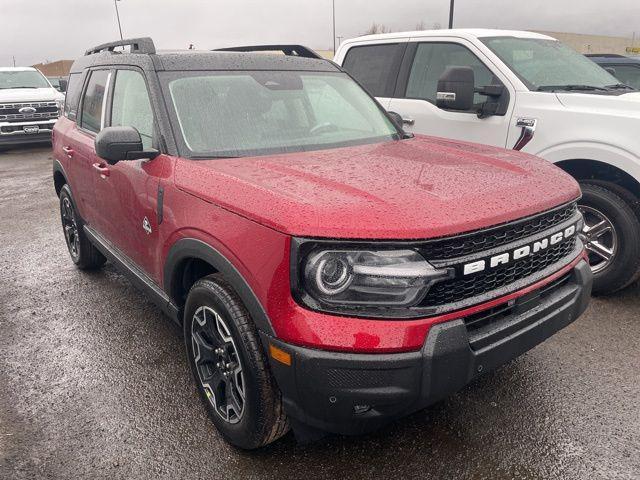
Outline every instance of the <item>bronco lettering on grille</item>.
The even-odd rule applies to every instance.
[[[463,275],[467,275],[480,272],[490,268],[494,268],[500,265],[507,264],[511,262],[537,253],[548,248],[549,246],[557,244],[575,235],[577,228],[577,224],[574,224],[561,231],[555,233],[544,238],[501,254],[495,255],[489,258],[468,263],[463,266]]]

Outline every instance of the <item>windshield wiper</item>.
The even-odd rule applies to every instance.
[[[636,90],[635,88],[626,84],[621,83],[617,83],[617,84],[610,85],[606,85],[606,88],[611,89],[621,89]]]
[[[30,89],[45,88],[43,87],[23,86],[12,86],[10,87],[0,87],[0,89]]]
[[[599,87],[590,85],[574,84],[569,84],[565,85],[546,85],[538,87],[536,91],[608,91],[608,89],[603,87]]]

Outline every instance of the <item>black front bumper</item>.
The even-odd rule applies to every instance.
[[[41,132],[28,134],[24,133],[20,133],[8,135],[0,135],[0,146],[7,146],[30,145],[36,143],[40,144],[43,143],[51,143],[51,130],[46,130]]]
[[[354,354],[330,352],[293,346],[263,335],[265,347],[270,343],[292,354],[292,366],[286,366],[270,358],[271,367],[283,396],[286,412],[294,421],[320,430],[343,434],[357,434],[373,430],[396,418],[402,417],[438,401],[459,390],[476,377],[501,365],[529,350],[572,322],[587,308],[591,293],[592,275],[587,262],[581,261],[569,274],[536,291],[481,314],[432,326],[422,350],[415,352],[392,354]]]

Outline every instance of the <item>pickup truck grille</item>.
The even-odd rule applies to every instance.
[[[434,284],[416,308],[431,308],[436,313],[453,310],[477,303],[509,293],[542,279],[550,271],[557,271],[576,257],[580,241],[576,232],[556,244],[549,243],[546,247],[515,260],[511,255],[514,249],[532,245],[536,241],[542,240],[571,226],[577,227],[580,218],[576,202],[574,202],[537,215],[484,230],[474,232],[456,237],[429,241],[420,245],[419,249],[423,256],[437,268],[452,268],[455,272],[453,278]],[[462,266],[484,259],[486,267],[480,271],[464,275]],[[488,265],[492,257],[509,252],[509,260],[494,267]]]
[[[0,104],[0,122],[14,122],[37,121],[57,119],[58,117],[58,108],[55,102],[33,102],[29,103]],[[29,109],[33,109],[36,111],[20,112],[20,110],[25,108]]]

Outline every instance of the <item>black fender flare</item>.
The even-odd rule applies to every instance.
[[[229,260],[217,250],[203,241],[191,238],[183,238],[173,244],[168,253],[164,264],[163,277],[164,290],[172,301],[176,300],[174,296],[176,279],[174,273],[183,260],[195,258],[205,261],[223,275],[236,292],[249,312],[259,331],[275,336],[271,323],[265,310],[246,280]]]
[[[52,171],[52,177],[54,180],[54,186],[55,184],[55,174],[58,173],[62,175],[65,180],[65,183],[69,184],[68,179],[68,177],[61,163],[56,159],[53,160]]]

